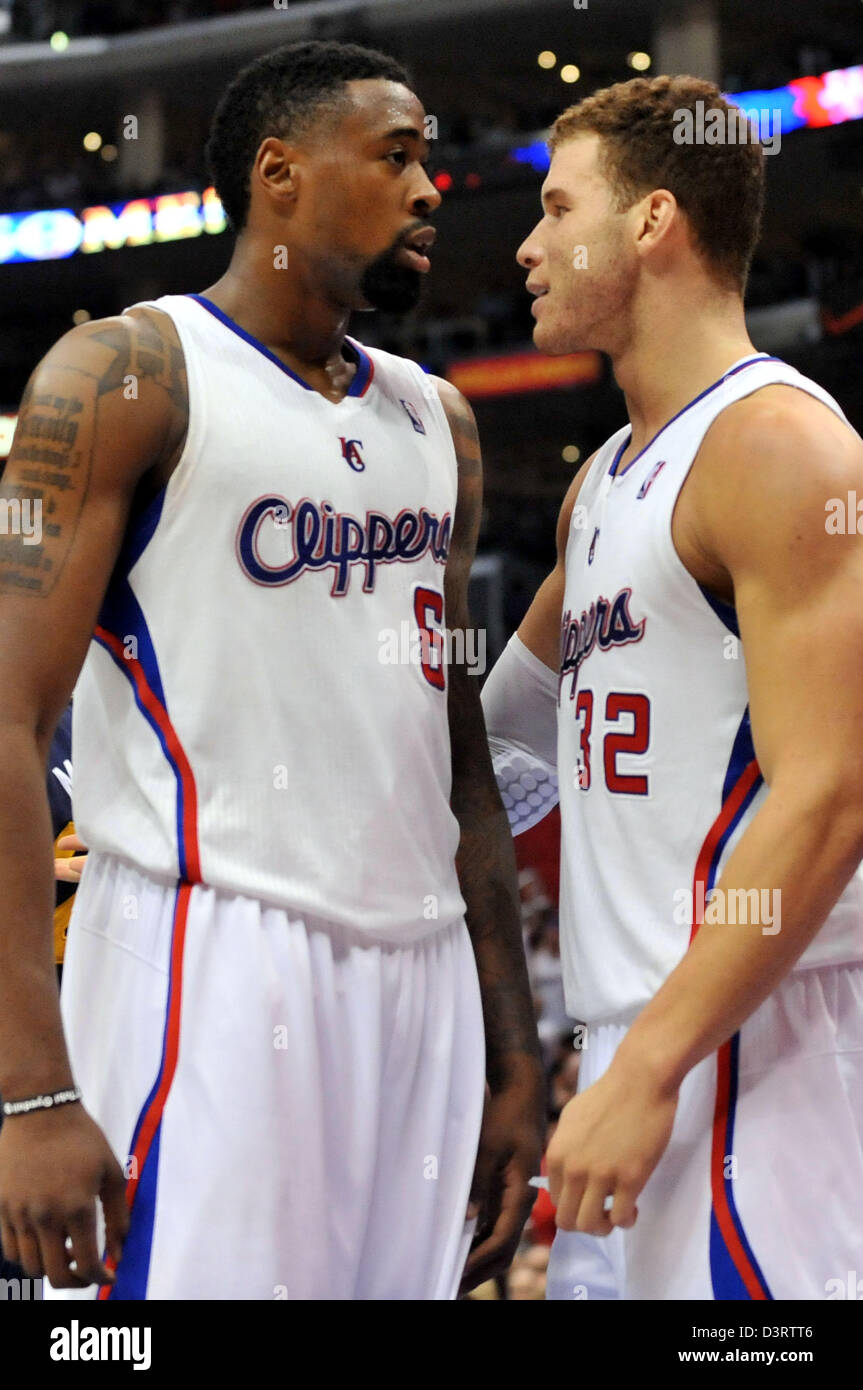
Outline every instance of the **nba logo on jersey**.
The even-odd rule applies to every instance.
[[[415,431],[424,435],[426,434],[425,426],[415,406],[407,400],[400,398],[400,402],[408,415]]]
[[[644,498],[653,482],[660,472],[666,466],[666,460],[661,460],[651,470],[639,489],[637,495],[637,501]]]

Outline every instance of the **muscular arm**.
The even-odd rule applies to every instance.
[[[503,1086],[522,1062],[532,1070],[539,1064],[538,1041],[522,942],[516,867],[508,821],[498,793],[488,749],[478,681],[464,663],[452,661],[448,669],[448,713],[452,754],[452,806],[462,832],[456,861],[460,884],[467,906],[467,921],[477,960],[485,1016],[488,1080],[493,1091]],[[479,530],[482,504],[482,468],[478,435],[470,406],[454,388],[441,381],[439,390],[452,429],[459,467],[458,496],[450,554],[445,576],[445,607],[447,627],[454,633],[471,627],[467,601],[469,575]]]
[[[732,581],[747,675],[754,749],[769,793],[727,863],[717,886],[720,904],[732,889],[768,891],[782,916],[764,933],[759,924],[711,923],[709,913],[690,950],[631,1030],[629,1045],[648,1058],[666,1084],[677,1085],[690,1068],[724,1042],[763,1001],[809,945],[863,857],[863,535],[829,535],[825,525],[828,499],[863,493],[863,443],[822,405],[790,388],[776,386],[724,413],[708,436],[695,480],[696,539],[707,560],[725,571]]]
[[[472,1194],[481,1207],[476,1244],[466,1268],[467,1288],[509,1267],[534,1199],[527,1179],[539,1169],[544,1125],[544,1085],[535,1018],[524,956],[515,860],[508,820],[498,793],[487,742],[477,677],[462,663],[451,661],[448,667],[448,713],[452,754],[452,806],[461,830],[456,862],[479,979],[486,1037],[486,1073],[491,1096],[483,1124]],[[458,463],[458,494],[452,542],[445,577],[446,626],[454,634],[470,627],[467,598],[469,577],[479,530],[482,501],[482,467],[477,431],[471,408],[459,392],[443,381],[436,383],[452,430]]]
[[[0,1092],[8,1101],[69,1086],[72,1078],[60,1020],[52,944],[54,892],[52,829],[44,775],[52,734],[82,665],[137,487],[173,441],[183,411],[181,365],[170,343],[161,340],[152,314],[90,323],[65,335],[37,367],[25,391],[13,445],[3,478],[3,496],[41,509],[41,540],[32,545],[24,532],[0,538],[0,883]],[[40,1274],[45,1263],[27,1236],[17,1241],[9,1201],[24,1210],[28,1199],[20,1183],[42,1181],[33,1147],[27,1150],[29,1173],[15,1172],[10,1157],[14,1146],[20,1163],[22,1143],[43,1147],[60,1128],[77,1125],[80,1106],[9,1119],[0,1135],[0,1212],[4,1246],[15,1245],[30,1274]],[[50,1275],[62,1284],[65,1267],[54,1239]],[[93,1242],[79,1248],[79,1268],[92,1270]],[[36,1200],[41,1212],[59,1199],[60,1188],[47,1197],[48,1183]]]

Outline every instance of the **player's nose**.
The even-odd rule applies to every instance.
[[[411,198],[411,209],[415,216],[423,218],[439,208],[442,200],[440,192],[436,189],[426,171],[422,169],[419,183]]]
[[[526,269],[533,269],[541,263],[544,253],[542,248],[535,239],[535,228],[519,247],[516,255],[516,259],[519,265]]]

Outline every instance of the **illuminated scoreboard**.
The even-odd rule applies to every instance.
[[[77,252],[88,253],[171,241],[222,232],[227,224],[222,204],[212,186],[202,193],[186,192],[86,208],[77,213],[67,208],[0,215],[0,263],[62,259]]]

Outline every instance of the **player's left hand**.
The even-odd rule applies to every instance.
[[[536,1199],[536,1192],[529,1184],[530,1176],[539,1172],[544,1136],[544,1084],[541,1068],[532,1068],[495,1094],[487,1096],[471,1194],[472,1203],[478,1207],[478,1219],[474,1244],[466,1264],[460,1291],[461,1295],[508,1270],[518,1247],[523,1229]]]
[[[670,1141],[679,1093],[613,1063],[606,1073],[565,1105],[546,1155],[550,1197],[556,1208],[557,1227],[603,1237],[617,1227],[633,1227],[638,1216],[636,1201]]]

